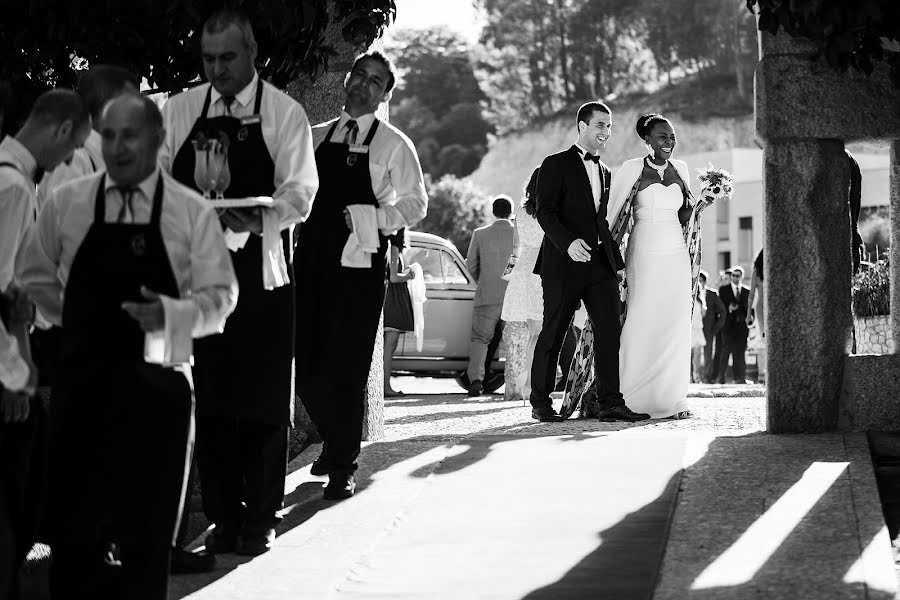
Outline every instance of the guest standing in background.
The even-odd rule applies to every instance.
[[[726,313],[725,308],[720,299],[716,290],[707,286],[708,274],[701,270],[698,279],[701,291],[704,295],[706,310],[703,319],[703,331],[705,339],[704,352],[704,362],[705,366],[703,381],[709,383],[715,383],[718,376],[717,364],[714,356],[719,358],[723,350],[719,347],[722,343],[721,332],[725,323]]]
[[[719,295],[726,308],[726,322],[723,330],[724,350],[719,367],[718,383],[725,383],[725,377],[730,356],[732,361],[734,383],[743,384],[747,383],[746,376],[745,355],[749,330],[746,321],[748,310],[749,289],[741,283],[744,272],[742,267],[736,266],[731,269],[731,282],[720,287]]]
[[[543,315],[543,294],[540,276],[533,272],[544,234],[536,218],[536,206],[535,197],[539,168],[535,168],[526,186],[524,200],[516,210],[514,244],[512,254],[514,265],[508,277],[508,285],[505,292],[501,316],[504,322],[523,322],[527,324],[529,336],[524,356],[524,370],[519,374],[516,389],[521,390],[522,398],[526,401],[530,395],[531,385],[530,373],[534,349],[541,330]]]
[[[692,317],[691,338],[691,383],[700,383],[704,380],[702,376],[704,364],[704,350],[707,343],[704,331],[704,320],[708,311],[705,289],[701,284],[695,293]]]
[[[488,357],[488,347],[500,322],[504,298],[508,282],[501,278],[513,249],[514,235],[514,228],[510,220],[513,205],[507,196],[499,196],[492,202],[492,211],[496,220],[490,225],[476,229],[473,234],[467,254],[467,267],[477,282],[472,319],[472,329],[468,368],[467,372],[469,383],[468,396],[477,396],[482,393],[485,374],[485,362]]]
[[[765,383],[767,356],[765,320],[765,285],[763,268],[764,264],[763,250],[761,249],[754,262],[751,279],[748,303],[749,311],[746,318],[746,322],[748,327],[755,322],[757,327],[758,337],[757,361],[758,371],[758,382]]]
[[[388,237],[390,249],[384,306],[383,310],[384,322],[384,397],[395,397],[404,395],[402,391],[393,390],[391,383],[392,361],[401,334],[414,330],[413,307],[407,282],[415,278],[415,273],[406,266],[404,258],[404,251],[407,246],[405,228],[401,228],[396,234]]]

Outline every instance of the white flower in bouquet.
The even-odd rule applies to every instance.
[[[729,172],[723,169],[714,167],[710,162],[707,167],[698,169],[698,178],[701,184],[699,199],[705,206],[709,205],[718,200],[727,200],[731,198],[733,193],[733,177]]]

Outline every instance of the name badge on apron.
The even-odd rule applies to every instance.
[[[349,154],[346,160],[348,166],[352,166],[356,164],[358,154],[368,154],[369,150],[369,147],[365,145],[349,145]]]
[[[237,133],[237,140],[241,142],[246,141],[248,134],[247,126],[261,123],[261,115],[257,114],[256,114],[240,118],[240,122],[241,126]]]

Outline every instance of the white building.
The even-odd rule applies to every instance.
[[[722,202],[705,210],[703,218],[702,268],[711,274],[711,280],[716,281],[717,273],[729,267],[740,265],[748,276],[757,253],[763,247],[764,231],[764,209],[762,180],[763,166],[762,150],[754,148],[737,148],[732,150],[677,156],[687,163],[692,175],[691,187],[696,195],[699,191],[699,183],[696,179],[696,170],[709,164],[726,169],[734,176],[734,196],[729,202]],[[890,159],[888,154],[854,154],[862,171],[862,207],[879,207],[889,205],[889,181]]]

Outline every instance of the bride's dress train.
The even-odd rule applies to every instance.
[[[682,188],[677,184],[654,183],[637,193],[634,206],[634,227],[630,235],[626,253],[627,315],[621,334],[620,349],[620,388],[628,407],[636,413],[648,413],[654,418],[668,417],[688,410],[686,399],[690,375],[691,305],[691,262],[677,213],[683,202]]]

